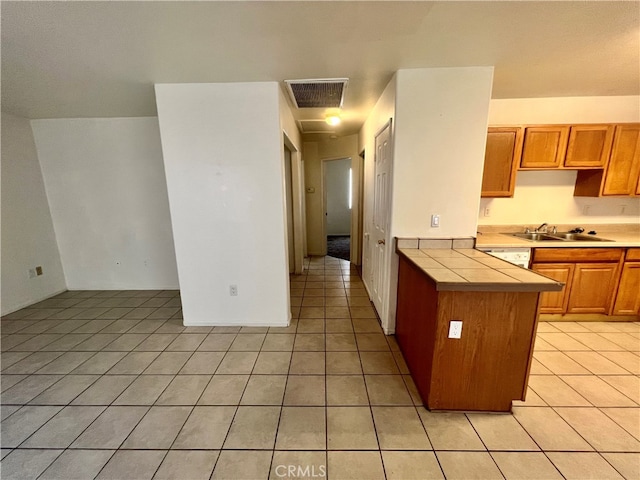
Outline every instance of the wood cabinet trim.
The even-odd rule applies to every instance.
[[[535,248],[533,252],[533,263],[547,262],[558,263],[595,262],[618,262],[622,257],[624,252],[624,248],[581,248]]]
[[[628,261],[640,261],[640,248],[628,248],[626,252],[625,260]]]

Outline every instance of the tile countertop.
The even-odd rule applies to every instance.
[[[436,291],[475,291],[498,292],[502,291],[521,292],[560,291],[564,284],[474,249],[434,249],[398,248],[397,253],[402,255],[419,268],[436,283]]]

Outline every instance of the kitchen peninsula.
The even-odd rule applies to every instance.
[[[399,257],[398,302],[396,321],[396,337],[425,406],[432,410],[448,410],[510,412],[513,399],[525,399],[538,317],[537,309],[540,291],[561,291],[563,284],[471,248],[420,248],[416,239],[414,248],[406,248],[412,241],[399,240],[397,251]],[[448,242],[451,247],[455,245],[456,240]]]

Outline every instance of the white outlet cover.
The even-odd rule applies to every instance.
[[[450,320],[450,325],[448,338],[460,339],[461,337],[462,325],[463,321],[452,320],[451,322]]]

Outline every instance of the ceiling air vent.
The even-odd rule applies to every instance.
[[[294,104],[299,108],[341,108],[348,79],[344,78],[336,78],[332,79],[284,80]]]

